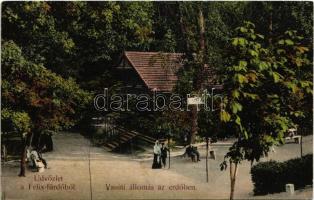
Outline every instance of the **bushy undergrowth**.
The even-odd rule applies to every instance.
[[[297,158],[288,160],[284,162],[271,161],[259,163],[252,167],[251,171],[252,179],[254,186],[254,195],[261,195],[271,193],[281,192],[285,190],[285,184],[290,183],[294,184],[296,189],[302,188],[307,185],[312,185],[313,169],[313,154],[307,154],[301,158]]]

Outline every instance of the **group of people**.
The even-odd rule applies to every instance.
[[[193,146],[190,144],[186,149],[184,155],[183,153],[184,158],[186,155],[191,158],[193,162],[197,162],[200,161],[200,154],[198,150],[197,151],[197,147]]]
[[[154,155],[153,163],[152,165],[152,169],[159,169],[166,166],[166,161],[168,152],[170,152],[169,150],[163,142],[160,143],[158,139],[155,143],[153,151]],[[185,152],[183,155],[183,157],[187,156],[191,158],[193,162],[197,162],[200,161],[200,154],[198,150],[197,151],[197,147],[193,146],[191,144],[186,147]]]
[[[162,141],[162,143],[160,143],[158,139],[155,143],[153,153],[154,151],[154,157],[152,167],[154,169],[159,169],[166,166],[166,161],[169,150]]]

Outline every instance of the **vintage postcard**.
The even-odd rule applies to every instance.
[[[66,200],[143,199],[231,199],[313,199],[313,2],[307,1],[46,1],[2,1],[1,6],[1,200]]]

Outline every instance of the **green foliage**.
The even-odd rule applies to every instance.
[[[269,147],[283,142],[284,135],[289,128],[298,124],[303,117],[304,105],[308,104],[312,94],[311,83],[312,75],[309,69],[311,65],[311,61],[307,58],[308,47],[304,46],[302,42],[302,37],[298,36],[296,31],[287,31],[269,46],[262,35],[255,33],[255,26],[250,22],[245,22],[244,26],[236,29],[238,36],[230,40],[230,52],[234,53],[229,57],[227,66],[223,72],[222,76],[225,83],[225,109],[221,113],[221,121],[233,124],[236,130],[238,136],[238,140],[230,150],[225,157],[237,162],[245,159],[251,161],[258,160],[269,151]]]
[[[91,98],[90,94],[80,89],[73,79],[64,79],[40,65],[31,62],[25,59],[20,48],[12,41],[2,42],[2,46],[2,103],[2,108],[9,110],[14,113],[24,113],[17,116],[15,114],[9,115],[9,120],[15,123],[17,117],[25,118],[22,121],[24,125],[27,124],[27,115],[31,120],[32,130],[41,131],[46,129],[57,130],[64,128],[68,128],[74,125],[82,116],[81,112],[88,103],[90,103]]]
[[[244,12],[246,16],[245,17],[254,23],[256,26],[257,31],[261,33],[267,37],[272,37],[280,35],[288,29],[292,30],[296,30],[306,38],[309,44],[312,44],[312,31],[313,17],[312,19],[313,11],[313,2],[248,2]],[[272,27],[272,30],[269,28]]]
[[[152,39],[152,2],[5,2],[3,5],[2,22],[3,30],[2,37],[6,40],[12,40],[19,46],[23,48],[23,55],[29,60],[35,63],[42,63],[47,68],[63,77],[72,77],[79,81],[80,85],[87,89],[100,90],[105,86],[109,87],[115,84],[115,80],[111,72],[111,66],[117,64],[117,60],[124,49],[134,50],[139,49],[144,50],[148,49]]]
[[[31,120],[27,113],[23,112],[15,112],[11,110],[5,108],[1,110],[1,120],[2,128],[1,132],[8,133],[8,132],[12,132],[24,136],[30,132],[31,128]]]
[[[312,185],[313,167],[312,169],[313,156],[311,153],[300,158],[297,158],[282,162],[271,161],[258,163],[252,167],[251,171],[253,184],[254,184],[254,195],[264,195],[270,193],[281,192],[285,191],[285,184],[290,183],[294,184],[296,189],[302,188],[307,185]]]
[[[219,124],[219,119],[216,115],[218,114],[211,112],[207,112],[203,110],[202,109],[199,113],[198,118],[198,135],[202,137],[211,137],[211,138],[220,136],[220,132],[218,128],[217,129],[217,124]]]
[[[251,172],[252,176],[252,180],[254,184],[254,194],[257,195],[279,192],[284,191],[285,187],[285,182],[284,178],[287,172],[288,171],[284,172],[285,169],[283,164],[279,162],[274,161],[271,161],[267,162],[262,162],[252,167]]]
[[[4,41],[14,41],[20,48],[12,48],[6,50],[6,59],[2,61],[2,65],[11,66],[10,61],[18,66],[26,62],[29,67],[25,67],[29,73],[43,74],[39,69],[40,63],[52,72],[64,78],[72,77],[82,88],[99,93],[105,86],[114,90],[120,85],[111,66],[116,65],[123,50],[182,52],[186,54],[186,67],[178,73],[179,78],[176,91],[183,95],[194,91],[200,69],[204,63],[215,70],[231,73],[223,67],[226,60],[234,73],[230,83],[237,86],[229,91],[233,98],[231,102],[225,102],[233,106],[222,113],[221,117],[225,121],[233,120],[236,127],[230,126],[233,131],[241,125],[244,133],[249,132],[244,125],[251,116],[241,117],[246,110],[245,105],[252,109],[265,99],[263,94],[268,90],[282,92],[277,98],[272,94],[267,99],[273,103],[269,108],[279,113],[276,104],[282,104],[286,100],[286,110],[293,122],[303,127],[309,127],[311,133],[312,117],[311,112],[306,112],[312,101],[312,69],[305,59],[311,60],[312,50],[312,2],[208,2],[204,3],[190,2],[3,2],[2,7],[2,36]],[[29,81],[21,80],[16,76],[16,81],[3,79],[2,84],[3,91],[17,94],[25,94],[29,86]],[[203,11],[205,23],[205,52],[203,56],[197,55],[199,50],[199,34],[198,11],[201,7]],[[61,92],[51,87],[49,92],[58,97],[52,101],[54,105],[62,107]],[[36,91],[28,95],[27,102],[17,101],[21,106],[17,109],[21,109],[33,99],[37,99]],[[206,123],[211,123],[207,114],[202,115],[202,132],[206,132]],[[187,120],[186,113],[182,115],[177,113],[178,124],[186,129],[186,123],[182,123],[179,116]],[[248,22],[245,27],[236,29],[244,19],[252,20],[256,26]],[[254,92],[265,84],[267,79],[272,81],[266,85],[275,86]],[[37,83],[44,85],[48,82],[36,80],[33,89],[39,90]],[[123,116],[121,119],[135,119],[132,123],[136,124],[137,118],[131,114],[127,117]],[[156,115],[147,121],[147,127],[160,116]],[[67,88],[60,83],[61,90],[75,90],[75,87]],[[288,30],[296,30],[304,39],[292,32],[283,33]],[[265,46],[271,39],[275,49]],[[215,82],[221,82],[224,76],[217,76]],[[302,109],[297,110],[288,108],[293,104],[292,108],[298,107]],[[234,45],[226,52],[226,47]],[[5,95],[5,101],[11,98]],[[31,73],[30,68],[37,69]],[[232,38],[236,32],[238,37]],[[272,23],[272,30],[268,29]],[[289,81],[294,77],[296,81]],[[14,88],[10,85],[14,81]],[[287,99],[281,96],[292,97]],[[298,71],[293,67],[298,66]],[[46,95],[47,99],[52,96]],[[238,117],[231,113],[235,112]]]

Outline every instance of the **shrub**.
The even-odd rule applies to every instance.
[[[251,172],[252,177],[252,181],[254,185],[254,194],[259,195],[278,192],[281,192],[285,190],[285,184],[290,183],[294,184],[296,189],[302,188],[307,185],[312,185],[312,179],[313,175],[312,168],[313,156],[311,153],[300,158],[297,158],[282,162],[271,161],[259,163],[252,167]]]

